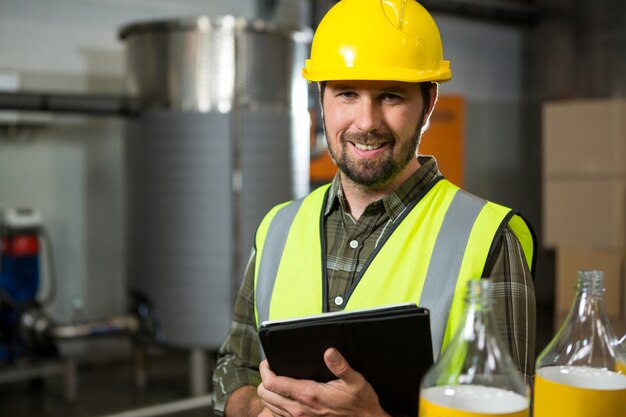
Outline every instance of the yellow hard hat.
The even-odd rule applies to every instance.
[[[387,80],[413,82],[444,82],[451,78],[450,62],[443,59],[442,43],[438,29],[431,15],[419,4],[414,0],[341,0],[328,11],[316,30],[312,44],[311,55],[302,71],[303,77],[310,81],[345,80]]]

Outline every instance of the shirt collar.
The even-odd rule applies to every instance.
[[[419,155],[418,159],[420,166],[408,179],[395,190],[381,199],[370,204],[368,208],[373,206],[382,204],[388,216],[394,220],[405,210],[410,203],[436,176],[440,175],[436,159],[432,156]],[[327,216],[333,211],[342,208],[345,212],[346,203],[344,199],[339,171],[333,179],[328,193],[324,215]]]

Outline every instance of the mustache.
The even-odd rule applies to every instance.
[[[369,132],[361,132],[357,133],[351,132],[345,132],[340,135],[343,142],[351,142],[360,143],[366,145],[375,144],[383,142],[393,142],[395,139],[393,135],[389,132],[380,134]]]

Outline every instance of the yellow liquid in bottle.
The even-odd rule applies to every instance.
[[[502,389],[476,385],[457,385],[455,386],[440,386],[423,389],[420,395],[419,404],[419,417],[481,417],[485,416],[496,417],[528,417],[529,413],[528,409],[529,405],[528,399],[516,393]]]
[[[595,368],[571,366],[552,366],[539,369],[535,377],[534,404],[534,417],[554,417],[558,416],[577,417],[626,417],[626,376],[615,372]]]

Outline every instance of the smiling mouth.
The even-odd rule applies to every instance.
[[[369,151],[378,149],[384,146],[385,144],[386,143],[376,144],[367,144],[353,143],[356,148],[360,150]]]

